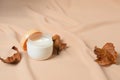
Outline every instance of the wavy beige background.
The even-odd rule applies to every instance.
[[[95,61],[94,63],[95,56],[93,52],[94,46],[97,46],[96,45],[100,47],[107,42],[113,42],[116,47],[116,49],[120,54],[120,0],[0,0],[0,56],[5,57],[9,56],[7,55],[12,55],[13,51],[10,48],[14,45],[18,47],[21,51],[22,55],[22,61],[17,65],[8,65],[1,62],[0,63],[0,80],[120,80],[120,75],[119,77],[120,71],[120,61],[119,61],[118,65],[114,65],[107,67],[103,67],[99,66]],[[19,43],[22,35],[28,30],[34,28],[38,29],[41,31],[46,33],[53,34],[52,35],[56,33],[60,34],[64,40],[64,41],[68,43],[69,47],[66,51],[63,51],[60,55],[53,58],[49,60],[43,61],[37,61],[30,59],[27,55],[27,53],[23,52],[21,48]],[[120,60],[119,58],[117,59]]]

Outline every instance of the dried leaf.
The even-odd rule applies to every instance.
[[[21,55],[17,48],[14,46],[13,45],[12,49],[18,52],[12,55],[12,56],[5,59],[1,58],[0,59],[2,62],[9,64],[15,64],[19,63],[21,59]]]
[[[97,55],[97,59],[94,61],[99,62],[97,63],[103,66],[107,66],[113,64],[117,63],[116,62],[116,61],[118,54],[115,50],[115,48],[113,44],[111,43],[106,43],[101,50],[101,48],[99,48],[95,47],[94,53]]]
[[[63,43],[63,42],[60,37],[60,36],[56,34],[56,36],[55,34],[52,38],[54,43],[53,50],[53,54],[57,54],[57,55],[63,50],[67,48],[67,44],[65,43]]]

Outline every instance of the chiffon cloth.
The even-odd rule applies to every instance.
[[[102,47],[106,42],[110,42],[114,43],[115,48],[118,53],[120,53],[120,0],[0,0],[0,57],[6,58],[8,56],[12,55],[15,51],[11,50],[11,47],[14,46],[18,47],[22,55],[22,59],[20,63],[16,65],[9,65],[4,63],[0,61],[0,79],[3,80],[120,80],[120,59],[118,56],[118,65],[114,64],[108,67],[102,67],[100,66],[94,61],[96,57],[93,52],[95,46]],[[66,43],[68,44],[69,48],[66,50],[61,52],[61,54],[50,59],[49,60],[41,61],[32,60],[27,54],[28,53],[23,51],[20,45],[20,42],[21,38],[26,31],[32,29],[37,29],[41,31],[42,32],[47,33],[52,35],[57,34],[59,34]]]

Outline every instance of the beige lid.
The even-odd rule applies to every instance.
[[[36,29],[32,29],[32,30],[27,31],[23,36],[20,43],[21,46],[24,51],[27,51],[27,47],[26,43],[29,37],[31,37],[36,34],[42,35],[41,34],[43,33],[41,32],[40,31]]]

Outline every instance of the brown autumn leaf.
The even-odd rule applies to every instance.
[[[12,49],[18,52],[14,54],[10,57],[5,58],[7,59],[0,58],[1,61],[8,64],[15,64],[19,63],[21,59],[21,55],[18,49],[14,46],[13,45]]]
[[[60,36],[56,34],[56,36],[55,34],[52,38],[54,43],[53,46],[53,54],[57,54],[57,55],[63,50],[67,48],[67,44],[65,43],[63,43],[63,42],[60,37]]]
[[[99,65],[106,66],[113,64],[116,64],[116,61],[118,54],[115,50],[115,48],[113,44],[111,43],[107,43],[102,47],[104,48],[101,48],[95,47],[94,53],[97,55],[97,59],[94,61],[98,62]]]

